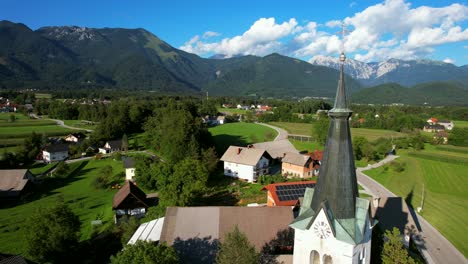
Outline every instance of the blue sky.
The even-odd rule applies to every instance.
[[[33,29],[45,26],[73,25],[99,28],[106,27],[145,28],[173,46],[206,57],[219,53],[231,56],[239,54],[252,54],[261,56],[276,52],[289,56],[307,60],[318,55],[337,56],[340,50],[340,42],[335,33],[340,30],[339,25],[344,21],[352,32],[347,36],[346,49],[349,57],[364,61],[381,61],[391,57],[406,59],[428,59],[443,60],[459,65],[468,64],[468,5],[465,0],[460,2],[440,0],[426,1],[397,0],[367,1],[340,1],[336,0],[320,1],[284,1],[246,0],[227,1],[217,0],[130,1],[116,0],[112,1],[86,0],[79,1],[31,0],[1,0],[0,20],[4,19],[23,23]]]

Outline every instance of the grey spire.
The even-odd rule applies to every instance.
[[[344,62],[346,58],[343,51],[340,57],[341,63],[340,79],[338,84],[334,108],[329,111],[330,125],[326,145],[320,170],[320,175],[312,199],[312,209],[317,212],[322,202],[327,201],[330,209],[335,219],[339,220],[351,219],[355,219],[356,198],[358,195],[357,180],[356,176],[352,143],[350,134],[349,119],[352,113],[347,104],[343,67]]]

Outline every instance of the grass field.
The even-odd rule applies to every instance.
[[[35,98],[38,99],[51,99],[52,97],[52,95],[47,93],[35,93]]]
[[[362,136],[371,141],[375,140],[379,138],[388,138],[392,137],[392,136],[396,138],[401,137],[405,137],[406,134],[394,131],[388,130],[373,129],[359,128],[351,128],[351,136],[353,137],[358,136]],[[299,123],[277,122],[271,122],[270,124],[284,129],[288,131],[288,132],[292,134],[307,135],[312,135],[312,124],[308,123]]]
[[[274,139],[277,135],[277,131],[268,127],[252,123],[239,123],[230,123],[214,127],[209,128],[209,130],[213,136],[215,143],[216,150],[218,155],[222,155],[225,151],[230,145],[245,146],[249,144],[261,142],[270,141]]]
[[[98,124],[92,125],[90,125],[85,123],[81,120],[64,120],[64,124],[70,126],[83,129],[87,129],[92,130],[96,129],[97,125]]]
[[[0,138],[21,138],[25,137],[33,132],[40,134],[44,133],[49,136],[53,136],[64,135],[68,134],[72,132],[76,132],[78,130],[73,130],[55,125],[41,125],[39,126],[34,126],[12,127],[0,127]]]
[[[454,125],[454,127],[467,128],[468,128],[468,121],[453,121]]]
[[[324,146],[314,141],[308,141],[310,142],[305,141],[301,141],[293,140],[290,139],[289,141],[291,142],[298,151],[307,151],[312,152],[317,149],[318,150],[324,150]]]
[[[421,202],[423,183],[425,187],[425,197],[423,210],[421,214],[466,256],[468,256],[468,225],[465,224],[468,217],[468,196],[467,192],[468,188],[468,153],[464,152],[466,148],[458,149],[452,146],[444,149],[426,144],[426,150],[419,152],[419,155],[415,155],[410,152],[402,150],[397,154],[401,156],[398,161],[406,163],[405,170],[399,173],[393,171],[388,165],[366,172],[370,176],[382,184],[395,194],[404,197],[412,196],[411,203],[414,208],[420,207]]]
[[[26,218],[37,210],[52,206],[57,200],[59,196],[63,196],[64,200],[68,203],[71,208],[79,217],[82,223],[81,230],[81,240],[89,239],[92,231],[91,220],[102,219],[103,224],[113,224],[112,200],[116,191],[111,189],[107,190],[96,190],[91,185],[92,181],[97,175],[99,168],[108,165],[112,165],[114,174],[123,171],[122,162],[109,159],[103,160],[93,160],[69,164],[74,171],[69,179],[56,179],[45,182],[41,185],[36,187],[27,199],[32,201],[9,208],[0,209],[0,252],[4,253],[19,254],[24,253],[24,236],[22,232],[22,226]]]

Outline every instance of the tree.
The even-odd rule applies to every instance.
[[[129,145],[128,138],[126,134],[125,133],[122,137],[122,147],[123,151],[128,151],[129,147]]]
[[[216,263],[221,264],[251,264],[258,263],[259,255],[256,251],[254,246],[250,244],[245,234],[240,231],[236,225],[232,232],[228,233],[225,238],[224,242],[220,244],[218,253],[216,257]]]
[[[202,149],[201,158],[201,160],[207,169],[209,173],[211,173],[215,171],[219,160],[216,154],[214,147],[213,147],[206,149]]]
[[[53,176],[57,178],[65,178],[68,174],[70,171],[70,167],[64,161],[60,161],[57,166],[54,172],[54,174]]]
[[[9,122],[13,122],[12,123],[16,121],[16,116],[13,114],[12,113],[9,117]]]
[[[64,263],[68,262],[77,250],[80,234],[80,222],[78,217],[72,211],[62,199],[54,207],[44,210],[38,210],[27,219],[25,226],[26,246],[26,252],[31,258],[40,263],[48,262],[51,263]]]
[[[394,227],[392,231],[387,230],[385,233],[387,240],[384,244],[382,255],[382,262],[385,264],[414,264],[415,262],[412,257],[408,255],[408,252],[404,246],[401,239],[400,232],[398,228]]]
[[[317,142],[323,145],[326,143],[328,132],[330,122],[328,117],[324,115],[320,115],[319,119],[313,124],[313,136]]]
[[[172,174],[162,173],[158,175],[157,184],[161,196],[161,200],[167,205],[178,206],[186,206],[192,204],[195,197],[206,189],[206,184],[209,176],[208,171],[204,165],[198,160],[188,158],[174,165]]]
[[[154,243],[141,241],[137,241],[134,245],[128,245],[124,247],[124,249],[115,256],[111,256],[111,264],[154,264],[165,263],[169,264],[174,263],[174,264],[178,263],[178,258],[176,252],[173,247],[169,247],[164,244],[158,245]]]

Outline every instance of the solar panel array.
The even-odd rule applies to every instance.
[[[276,193],[278,197],[279,200],[282,201],[296,200],[300,197],[303,197],[305,192],[306,187],[307,188],[313,188],[315,185],[315,183],[310,183],[306,184],[298,184],[284,185],[276,186]]]

